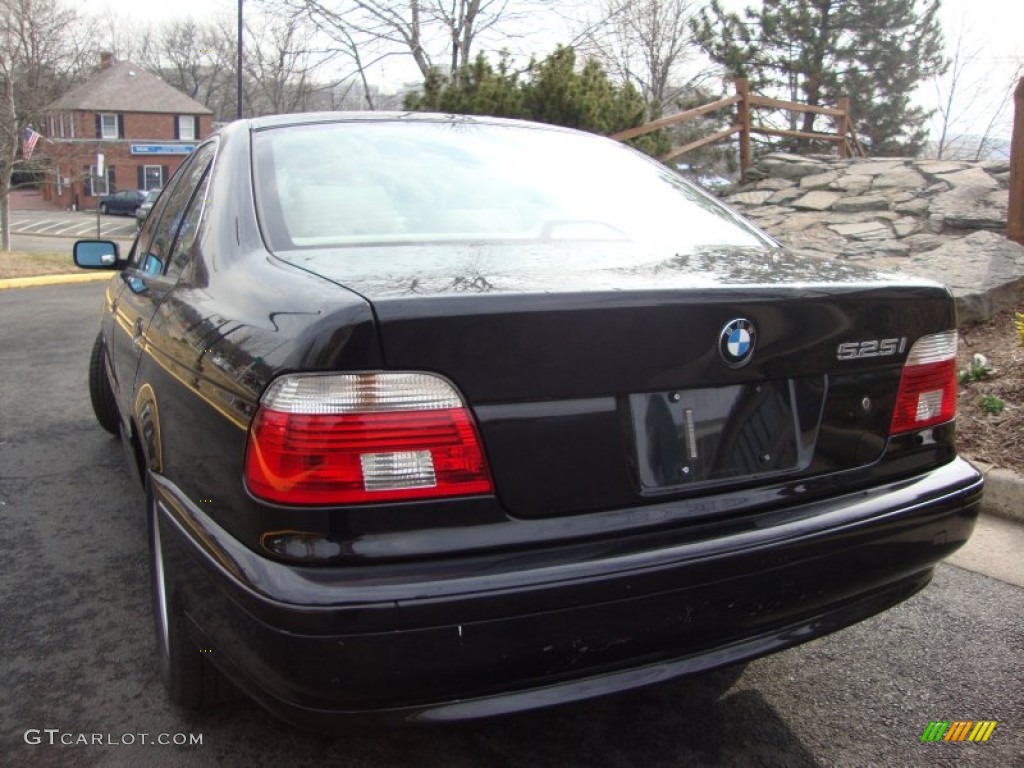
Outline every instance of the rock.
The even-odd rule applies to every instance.
[[[946,214],[944,220],[944,226],[951,229],[970,230],[986,229],[999,230],[1005,229],[1007,225],[1007,215],[994,209],[980,210],[972,212]]]
[[[828,210],[838,200],[842,197],[839,193],[818,190],[807,193],[799,199],[793,202],[792,207],[802,210],[812,210],[821,211]]]
[[[930,176],[932,175],[945,174],[967,169],[970,163],[959,161],[933,160],[920,160],[912,163],[913,166],[923,173]]]
[[[767,178],[758,182],[754,185],[757,190],[771,190],[776,191],[795,187],[796,183],[788,179],[778,178]]]
[[[833,171],[824,173],[817,173],[802,177],[799,183],[800,188],[806,190],[825,189],[839,178],[839,172]]]
[[[993,175],[1007,173],[1010,171],[1010,163],[1008,159],[1004,160],[993,160],[980,163],[979,167],[988,173]]]
[[[869,189],[871,182],[871,177],[867,175],[857,175],[847,174],[840,177],[834,182],[832,186],[837,189],[853,193],[858,193],[863,192]]]
[[[774,205],[783,205],[791,202],[803,194],[802,190],[794,186],[788,189],[782,189],[776,192],[769,198],[767,202]]]
[[[915,198],[904,202],[895,203],[892,207],[895,212],[915,216],[923,216],[927,214],[929,210],[929,204],[925,199]]]
[[[993,189],[998,188],[998,181],[985,171],[977,167],[946,174],[942,174],[940,178],[954,187],[969,187]]]
[[[931,212],[944,215],[947,226],[957,229],[1000,229],[1006,226],[1008,193],[1004,190],[993,190],[988,188],[975,186],[957,186],[947,192],[940,194],[932,201]]]
[[[1002,310],[1019,306],[1024,297],[1024,246],[1013,242],[994,232],[980,231],[958,240],[953,240],[927,254],[911,257],[908,268],[923,276],[939,274],[952,289],[957,303],[959,325],[965,325],[985,321]]]
[[[845,197],[837,201],[833,206],[833,210],[844,212],[855,212],[873,210],[888,210],[889,206],[889,201],[885,196],[879,195],[860,195],[862,196]]]
[[[934,213],[928,216],[926,231],[934,234],[938,234],[942,233],[945,216],[940,213]]]
[[[875,177],[871,185],[872,189],[894,188],[911,189],[915,190],[924,188],[927,183],[925,177],[916,171],[910,168],[901,167],[892,171],[881,174]]]
[[[789,233],[796,232],[800,232],[822,223],[821,217],[817,214],[805,213],[798,213],[790,216],[780,224],[780,231]]]
[[[905,238],[903,242],[911,248],[912,253],[921,253],[931,251],[949,242],[949,238],[934,234],[924,233],[918,233]]]
[[[821,167],[820,163],[815,164],[807,163],[783,163],[772,167],[770,172],[773,177],[789,179],[798,179],[803,177],[820,173]]]
[[[1002,188],[1008,188],[1010,181],[1010,172],[1006,172],[1002,173],[997,173],[993,174],[993,178],[995,178],[998,182]]]
[[[890,227],[886,224],[881,222],[862,222],[864,223],[840,224],[834,224],[827,226],[830,230],[844,237],[860,240],[867,239],[890,238],[892,234]]]
[[[900,257],[909,257],[911,253],[910,246],[898,240],[886,239],[873,244],[876,252],[881,255],[886,255]]]
[[[893,223],[893,229],[898,238],[906,238],[917,233],[921,227],[920,221],[913,217],[903,217]]]
[[[869,159],[860,161],[851,166],[849,172],[850,175],[859,175],[876,176],[882,174],[892,173],[900,170],[906,168],[905,162],[901,160],[877,160]]]
[[[760,159],[759,164],[763,164],[769,166],[774,166],[787,163],[813,163],[820,166],[824,163],[818,158],[824,156],[813,156],[797,155],[779,152],[777,153],[771,153]]]
[[[745,205],[759,205],[764,203],[776,193],[769,190],[759,190],[757,191],[747,191],[733,194],[725,198],[725,202],[734,205],[738,204]]]

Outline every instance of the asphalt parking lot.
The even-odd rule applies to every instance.
[[[89,238],[97,236],[97,216],[95,212],[82,211],[76,212],[56,211],[11,211],[11,235],[26,235],[71,238]],[[137,228],[134,216],[101,215],[100,220],[100,235],[105,238],[134,238]]]
[[[698,695],[709,682],[675,682],[631,694],[538,713],[433,730],[341,731],[332,736],[312,735],[287,726],[244,701],[202,714],[184,713],[168,705],[159,681],[151,629],[143,493],[130,483],[120,446],[95,424],[89,407],[86,373],[103,283],[0,291],[0,349],[3,383],[0,393],[0,552],[0,766],[262,766],[327,764],[351,766],[859,766],[1024,766],[1024,589],[949,564],[940,565],[931,586],[896,609],[831,636],[751,664],[737,684],[719,701],[706,706]],[[921,743],[922,732],[936,720],[995,720],[998,724],[987,743]]]

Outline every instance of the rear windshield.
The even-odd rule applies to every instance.
[[[656,244],[680,252],[709,247],[764,247],[767,243],[758,233],[707,196],[687,185],[676,173],[612,141],[577,133],[466,120],[447,122],[409,121],[366,121],[290,126],[261,130],[254,135],[256,193],[262,228],[273,251],[405,243],[553,241],[596,241]]]

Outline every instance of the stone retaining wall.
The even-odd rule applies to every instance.
[[[779,153],[764,156],[748,173],[753,182],[724,192],[724,201],[744,213],[790,249],[825,259],[865,260],[882,269],[938,279],[949,284],[957,298],[961,325],[986,320],[995,312],[1024,302],[1024,246],[1006,240],[1009,164],[1005,161],[978,163],[893,158],[841,160],[822,156],[799,156]]]

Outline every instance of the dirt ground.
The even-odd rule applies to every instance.
[[[957,446],[966,458],[980,460],[1024,474],[1024,346],[1014,325],[1014,312],[1003,312],[988,323],[961,330],[958,369],[968,369],[976,352],[985,355],[994,373],[982,379],[961,384],[958,404],[957,423]],[[1002,413],[987,413],[981,404],[986,397],[999,399],[1004,405]],[[999,406],[993,400],[990,405]]]

